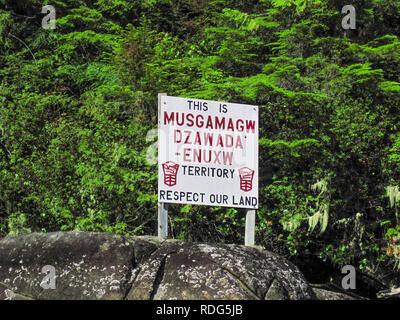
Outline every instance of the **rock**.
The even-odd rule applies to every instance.
[[[0,283],[7,287],[11,292],[35,299],[54,299],[58,300],[67,299],[123,299],[126,291],[126,286],[131,275],[131,271],[134,266],[134,244],[124,238],[102,233],[64,232],[63,233],[33,234],[3,238],[0,242]],[[56,274],[56,289],[43,289],[40,284],[47,274],[41,272],[45,265],[54,266]],[[7,298],[4,289],[0,293],[0,298]]]
[[[316,295],[296,266],[275,254],[258,248],[237,245],[184,243],[179,241],[167,241],[154,237],[140,237],[130,238],[102,233],[70,232],[58,232],[45,234],[31,234],[0,239],[0,299],[108,299],[122,300],[127,299],[263,299],[269,300],[286,299],[315,299]],[[44,266],[53,266],[56,275],[55,282],[55,289],[44,288],[50,275],[41,272]]]
[[[15,293],[6,286],[2,284],[0,284],[0,295],[1,299],[6,300],[32,300],[32,298],[28,297],[18,294]]]
[[[357,293],[355,289],[347,289],[349,290],[344,289],[340,286],[333,282],[329,282],[322,284],[310,284],[313,290],[316,295],[318,300],[371,300],[369,297],[362,296]]]
[[[176,242],[166,244],[152,254],[148,260],[134,271],[135,276],[131,291],[127,294],[127,299],[161,299],[166,300],[199,299],[227,299],[231,300],[246,299],[276,300],[293,299],[313,299],[315,295],[302,275],[294,265],[274,254],[254,248],[236,245],[180,243]]]
[[[388,300],[400,300],[400,288],[390,288],[390,289],[379,291],[381,292],[378,292],[377,296],[379,299]]]
[[[313,288],[313,290],[315,293],[318,300],[360,300],[348,294],[333,291],[325,289],[319,288]]]

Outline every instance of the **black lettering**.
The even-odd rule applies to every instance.
[[[215,202],[215,195],[214,194],[210,194],[210,202],[213,203]]]
[[[232,195],[232,201],[233,205],[237,205],[239,204],[235,202],[235,197],[236,196]]]
[[[212,176],[214,176],[215,168],[210,168],[210,169],[212,172]]]
[[[165,191],[164,190],[160,190],[160,200],[165,200],[164,198],[165,194]]]
[[[251,206],[252,202],[252,201],[251,197],[246,197],[245,202],[246,206]]]
[[[170,195],[172,195],[172,191],[170,190],[168,190],[167,193],[167,200],[172,200],[172,196]]]
[[[252,204],[254,207],[257,206],[258,202],[258,199],[256,197],[252,197]]]

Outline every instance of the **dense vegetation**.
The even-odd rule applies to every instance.
[[[154,130],[157,125],[157,93],[165,92],[171,95],[260,105],[260,207],[257,220],[256,243],[288,257],[309,253],[337,266],[352,264],[365,270],[383,266],[391,269],[398,266],[400,259],[400,165],[400,2],[391,0],[352,0],[357,12],[356,30],[343,30],[341,9],[348,1],[324,0],[52,0],[0,0],[0,235],[61,230],[103,231],[129,235],[156,234],[157,172],[155,164],[146,160],[155,146]],[[244,213],[241,209],[170,205],[170,236],[190,241],[243,243]],[[56,29],[43,29],[41,8],[49,3],[57,9]]]

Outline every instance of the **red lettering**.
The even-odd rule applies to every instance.
[[[184,149],[184,161],[189,162],[191,162],[190,157],[190,153],[191,149],[185,148]]]
[[[172,120],[172,125],[174,125],[174,113],[172,112],[169,117],[168,114],[165,110],[164,115],[164,125],[165,125],[171,122]]]
[[[223,155],[223,162],[225,166],[229,160],[229,165],[232,165],[233,153],[234,152],[225,152],[224,150]]]
[[[196,137],[194,143],[195,144],[201,145],[200,133],[198,130],[196,133]]]
[[[189,138],[191,134],[191,131],[187,130],[186,130],[183,132],[187,134],[187,135],[184,143],[187,144],[191,144],[191,142],[189,142]]]
[[[229,148],[232,147],[233,147],[233,136],[232,136],[228,134],[225,137],[225,147]]]
[[[220,135],[219,133],[217,142],[216,146],[219,147],[223,147],[223,142],[221,133]]]
[[[234,131],[234,129],[233,122],[231,118],[229,118],[227,129],[228,130]]]
[[[188,113],[186,117],[187,121],[187,125],[188,127],[192,127],[194,124],[194,120],[193,122],[194,116],[194,115],[189,113],[189,115]]]
[[[235,148],[238,148],[243,149],[242,140],[241,142],[241,138],[242,137],[238,136],[236,142]]]
[[[176,113],[176,119],[177,125],[182,126],[184,125],[184,121],[185,117],[184,118],[184,113],[181,114],[181,121],[179,121],[179,113]]]
[[[202,128],[220,130],[226,130],[242,132],[246,129],[247,132],[255,133],[256,127],[256,120],[246,120],[238,119],[234,121],[232,118],[227,118],[215,116],[216,117],[208,116],[206,120],[203,115],[200,114],[196,116],[192,113],[184,114],[186,113],[173,112],[169,113],[166,111],[164,111],[164,126],[169,124],[173,125],[184,126],[185,124],[189,127],[197,126],[198,128]],[[209,135],[206,139],[211,139]]]
[[[220,129],[224,130],[225,128],[225,118],[221,118],[219,121],[219,119],[216,115],[215,120],[215,129]]]
[[[196,126],[200,128],[202,128],[204,124],[204,117],[202,115],[198,115],[196,118]],[[202,119],[200,123],[199,121],[200,117]]]
[[[211,152],[213,151],[209,150],[208,151],[208,156],[209,156],[208,160],[206,160],[206,156],[207,152],[206,150],[203,150],[203,159],[205,163],[210,163],[211,161]]]
[[[176,143],[180,143],[182,140],[182,134],[180,130],[179,129],[175,129],[174,134],[174,142]],[[177,138],[177,137],[177,133],[179,133],[179,142]]]
[[[238,119],[236,123],[236,128],[238,132],[243,132],[244,128],[244,124],[243,120],[239,119]],[[238,124],[241,123],[241,125]]]
[[[211,133],[204,133],[205,146],[210,145],[208,146],[212,146],[213,145],[212,141],[213,143],[213,133],[209,134]]]
[[[206,128],[208,128],[213,129],[213,125],[211,116],[208,116],[207,121]]]
[[[214,164],[216,163],[221,164],[221,163],[219,159],[219,157],[221,153],[221,151],[214,151],[215,158],[214,160]]]
[[[246,125],[247,131],[248,133],[250,129],[251,130],[253,134],[255,131],[255,121],[251,120],[246,120]]]
[[[196,161],[200,163],[202,162],[201,159],[201,149],[194,149],[193,152],[194,150],[193,155],[193,161],[196,162]]]

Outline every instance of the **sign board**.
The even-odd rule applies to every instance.
[[[159,110],[159,140],[158,155],[159,159],[158,202],[163,203],[175,203],[245,208],[258,209],[258,127],[258,106],[184,98],[162,95]]]

